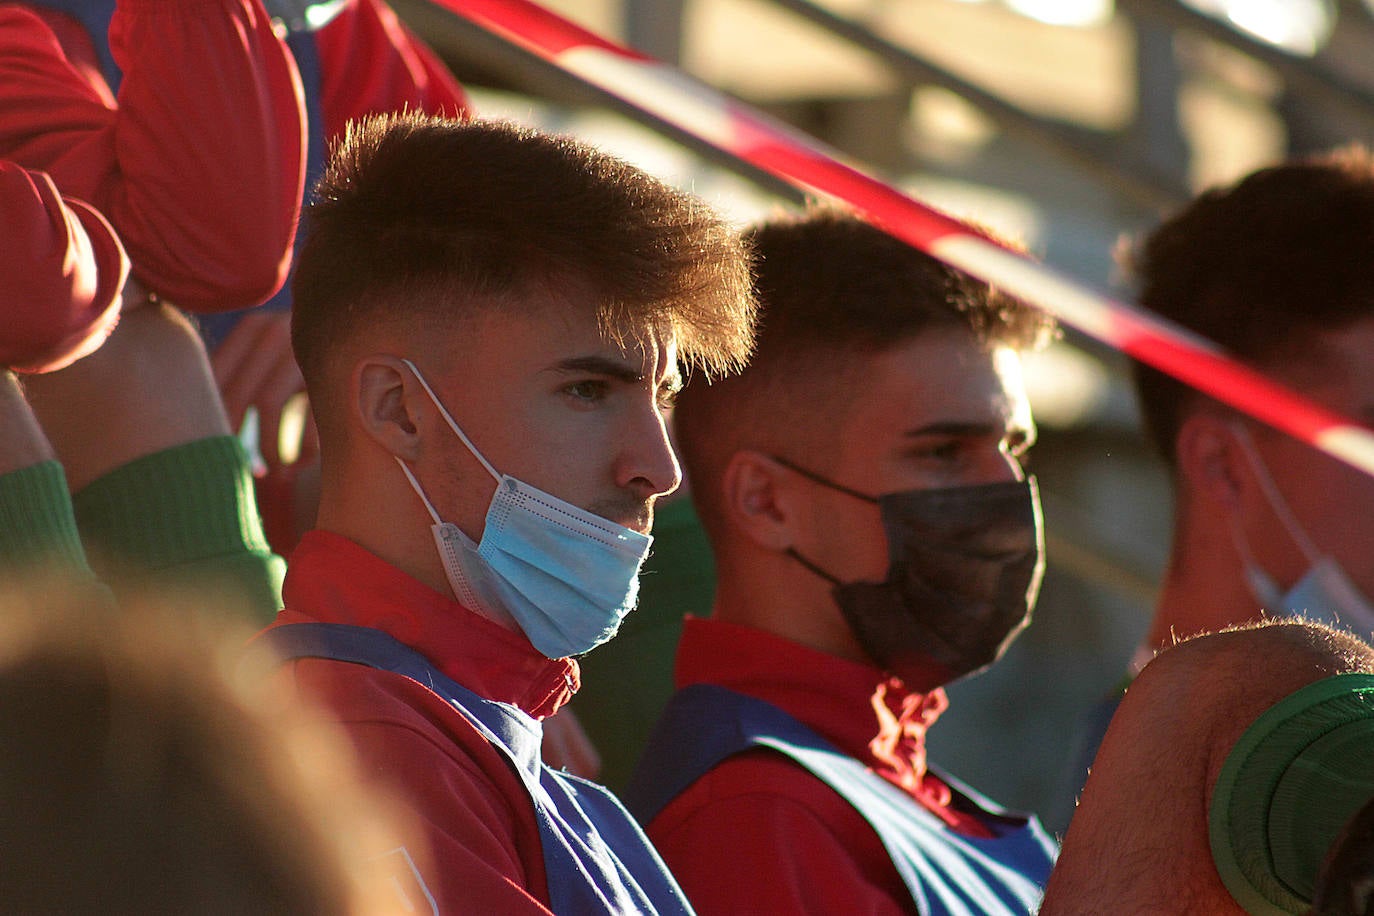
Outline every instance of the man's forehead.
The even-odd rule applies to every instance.
[[[627,350],[660,347],[675,339],[675,330],[670,321],[662,320],[648,308],[617,302],[585,281],[569,278],[565,281],[531,280],[513,289],[481,294],[467,294],[447,303],[445,329],[449,336],[481,342],[483,337],[500,334],[504,327],[519,328],[523,334],[583,341],[594,338]]]
[[[878,431],[877,426],[904,438],[921,430],[956,429],[1017,432],[1033,439],[1034,423],[1022,375],[1019,354],[1012,348],[987,349],[974,341],[943,335],[890,349],[857,364],[846,382],[851,394],[845,400],[841,422]]]
[[[1368,358],[1374,351],[1374,319],[1365,319],[1342,328],[1306,334],[1283,349],[1279,355],[1261,367],[1261,371],[1288,387],[1311,398],[1321,404],[1365,424],[1374,423],[1374,361]]]
[[[546,310],[529,315],[517,337],[537,353],[545,368],[596,371],[628,378],[632,375],[662,381],[678,377],[676,337],[670,328],[663,328],[647,322],[631,321],[613,322],[598,310],[571,309],[555,312]]]

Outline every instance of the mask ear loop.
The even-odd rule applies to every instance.
[[[830,480],[815,472],[800,466],[774,453],[771,458],[784,467],[815,483],[849,496],[877,505],[881,501],[876,497],[848,487]],[[794,547],[787,547],[785,553],[809,571],[823,579],[833,586],[838,588],[842,585],[841,581],[801,555]]]
[[[410,369],[446,422],[471,453],[482,465],[498,484],[503,478],[473,444],[449,413],[418,369],[409,359],[404,358],[400,360]]]
[[[1316,563],[1320,558],[1320,553],[1301,525],[1278,489],[1275,482],[1260,458],[1247,428],[1238,421],[1233,421],[1231,426],[1242,446],[1242,451],[1256,476],[1264,493],[1287,532],[1302,552],[1309,563]]]
[[[424,492],[417,479],[404,461],[397,456],[393,456],[408,480],[412,488],[419,497],[436,526],[444,523]]]
[[[825,571],[815,564],[804,557],[792,547],[787,547],[783,553],[793,559],[806,569],[826,581],[833,586],[838,587],[842,584],[840,580]]]
[[[848,487],[828,479],[817,473],[800,466],[774,453],[771,458],[784,467],[818,484],[839,492],[873,504],[879,503],[879,498]]]
[[[1264,608],[1275,611],[1281,611],[1282,593],[1273,578],[1259,566],[1250,550],[1246,536],[1233,516],[1230,520],[1234,544],[1242,560],[1244,576],[1251,592]]]

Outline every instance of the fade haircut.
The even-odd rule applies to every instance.
[[[1138,280],[1142,306],[1213,341],[1244,362],[1262,371],[1292,359],[1312,359],[1316,336],[1374,316],[1374,159],[1363,147],[1349,147],[1334,152],[1266,168],[1229,187],[1210,189],[1151,233],[1133,250],[1123,251],[1123,262]],[[1147,433],[1171,467],[1175,462],[1175,441],[1184,418],[1192,409],[1210,399],[1160,371],[1136,362],[1135,383]]]
[[[721,517],[714,486],[734,452],[752,448],[822,465],[829,455],[818,454],[811,430],[834,428],[851,399],[862,390],[862,359],[934,330],[966,330],[982,346],[1038,347],[1053,331],[1053,320],[1040,312],[903,243],[851,213],[831,206],[813,206],[807,213],[764,222],[745,233],[754,248],[760,316],[755,355],[742,374],[719,380],[693,379],[680,395],[674,417],[678,446],[701,520],[714,535]],[[821,448],[834,450],[838,443],[822,441]],[[811,453],[798,453],[804,444]]]
[[[669,187],[635,167],[570,138],[548,135],[505,122],[463,122],[415,113],[375,116],[351,124],[316,188],[294,277],[293,346],[314,404],[329,416],[328,360],[361,327],[401,321],[430,333],[493,303],[517,305],[521,296],[570,282],[586,284],[596,297],[601,329],[616,341],[647,329],[674,335],[682,362],[713,376],[737,369],[746,361],[752,344],[754,310],[748,257],[737,233],[694,196]]]

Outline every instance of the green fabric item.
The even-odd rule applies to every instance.
[[[1301,914],[1310,908],[1319,868],[1333,840],[1353,813],[1374,796],[1374,675],[1351,673],[1324,679],[1291,694],[1257,718],[1240,738],[1225,761],[1215,788],[1209,816],[1210,843],[1217,869],[1233,898],[1251,914]]]
[[[281,584],[286,564],[269,549],[257,510],[248,459],[237,438],[227,435],[200,440],[135,459],[91,483],[73,497],[78,525],[96,571],[109,582],[121,599],[150,597],[193,602],[201,610],[240,616],[252,624],[268,623],[281,607]]]
[[[10,573],[35,567],[71,571],[89,576],[90,570],[80,538],[63,468],[56,460],[49,460],[0,476],[0,568]]]

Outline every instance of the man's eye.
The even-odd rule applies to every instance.
[[[931,445],[921,450],[920,456],[941,461],[951,461],[957,459],[961,453],[961,444],[955,440]]]
[[[604,381],[594,380],[585,380],[566,386],[564,390],[568,395],[579,401],[594,402],[603,399],[606,395],[608,386]]]

